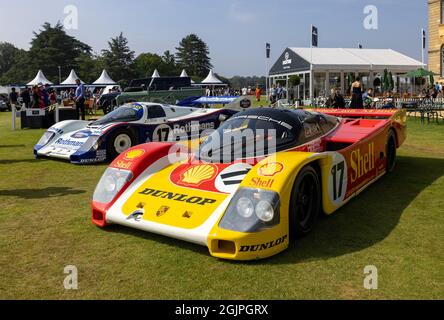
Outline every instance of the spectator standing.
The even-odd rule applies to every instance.
[[[13,88],[12,87],[11,92],[9,95],[9,100],[11,107],[11,108],[15,108],[17,106],[18,102],[18,95],[15,88]]]
[[[262,91],[259,85],[257,85],[256,88],[255,92],[256,96],[257,103],[258,102],[262,101],[261,100]]]
[[[56,93],[54,89],[52,89],[49,95],[50,106],[51,105],[53,105],[57,103],[57,97]]]
[[[29,108],[31,103],[31,96],[28,88],[26,87],[21,93],[20,95],[22,99],[23,103],[25,106],[25,108]]]
[[[79,118],[81,112],[81,119],[85,121],[85,88],[83,84],[81,83],[80,79],[76,79],[77,88],[75,92],[75,98],[77,115],[78,119]]]
[[[247,96],[248,94],[248,89],[245,87],[243,87],[241,91],[242,92],[242,96]]]
[[[350,108],[353,109],[363,109],[362,87],[361,84],[360,79],[358,76],[355,81],[352,85],[351,88],[352,99]]]

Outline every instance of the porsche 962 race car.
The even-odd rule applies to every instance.
[[[39,157],[49,157],[63,159],[78,164],[83,164],[100,162],[111,160],[131,147],[142,143],[154,141],[169,141],[184,134],[190,137],[208,129],[215,129],[224,121],[243,108],[233,106],[221,109],[205,109],[174,106],[155,103],[143,103],[130,103],[120,107],[96,121],[83,121],[73,120],[61,122],[48,129],[34,148],[34,156]]]
[[[285,250],[290,240],[306,235],[312,231],[319,213],[332,214],[371,184],[394,169],[397,151],[406,138],[406,116],[403,110],[326,110],[313,111],[263,108],[249,110],[232,117],[210,136],[200,141],[189,151],[180,152],[182,144],[164,143],[149,143],[132,148],[118,157],[105,172],[94,193],[92,205],[92,222],[101,228],[111,224],[118,224],[207,246],[212,256],[225,259],[244,260],[267,258]]]

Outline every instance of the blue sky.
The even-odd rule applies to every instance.
[[[421,27],[427,29],[427,0],[257,0],[253,1],[239,0],[118,0],[43,0],[36,6],[34,1],[28,0],[0,1],[0,11],[2,15],[0,22],[0,41],[12,42],[19,47],[27,49],[32,35],[45,21],[53,23],[64,20],[64,6],[72,4],[78,8],[79,16],[79,30],[69,30],[68,33],[89,44],[98,52],[106,46],[107,40],[122,31],[129,38],[130,46],[136,53],[147,52],[162,53],[166,50],[174,50],[181,38],[190,33],[196,33],[209,45],[211,58],[216,72],[225,76],[242,75],[261,75],[265,73],[265,42],[272,43],[272,62],[289,46],[309,46],[310,25],[315,24],[319,30],[319,47],[357,47],[359,41],[367,48],[392,48],[419,60],[421,59],[420,34]],[[366,30],[363,25],[365,16],[364,9],[368,5],[377,6],[379,18],[377,30]]]

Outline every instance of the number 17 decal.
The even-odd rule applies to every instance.
[[[332,203],[338,206],[342,204],[344,200],[346,194],[347,188],[347,176],[348,178],[347,169],[347,165],[344,157],[338,153],[333,154],[333,162],[329,174],[328,190],[330,199]]]

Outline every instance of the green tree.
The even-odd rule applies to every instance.
[[[78,66],[76,60],[81,54],[90,54],[92,50],[90,46],[80,41],[73,37],[66,34],[61,23],[59,22],[53,27],[51,24],[46,22],[43,25],[39,33],[34,32],[34,37],[31,42],[31,47],[29,51],[29,61],[32,72],[29,76],[34,76],[38,69],[42,69],[49,80],[58,83],[59,77],[59,72],[58,67],[61,66],[63,71],[69,72],[71,68],[75,70]]]
[[[212,69],[212,65],[210,62],[208,45],[195,34],[190,34],[181,40],[178,47],[176,48],[177,52],[176,55],[177,63],[181,68],[185,68],[190,74],[190,76],[194,76],[205,77],[208,73],[209,69]]]
[[[133,68],[135,73],[135,76],[139,78],[151,77],[151,76],[156,68],[162,75],[163,71],[159,69],[163,63],[162,57],[156,54],[150,53],[142,53],[134,60],[134,64]]]
[[[81,79],[87,83],[93,83],[99,76],[104,68],[104,62],[102,57],[98,55],[82,53],[76,60],[78,67],[76,70],[76,72]]]
[[[30,64],[28,51],[23,50],[19,50],[14,56],[12,64],[6,72],[0,74],[0,84],[21,84],[29,82],[30,78],[31,71],[29,67]]]
[[[136,53],[129,48],[128,39],[122,35],[124,34],[120,32],[120,35],[116,37],[111,39],[108,43],[109,48],[102,51],[102,55],[105,67],[108,71],[111,77],[117,81],[124,86],[128,84],[133,77],[133,68],[132,70],[135,54]]]
[[[0,76],[1,76],[12,68],[13,65],[16,58],[20,52],[21,50],[15,47],[13,44],[5,42],[0,42]]]

